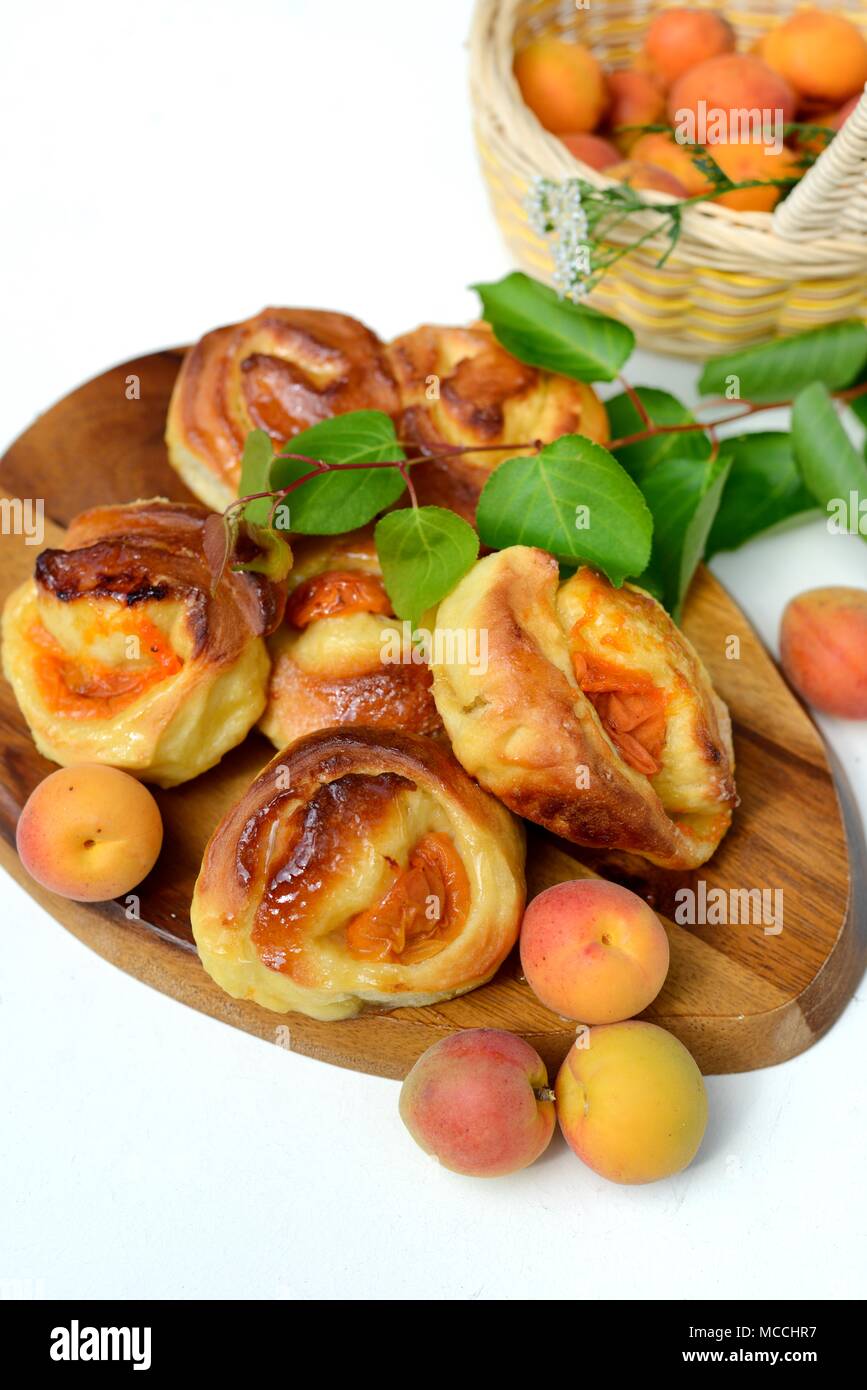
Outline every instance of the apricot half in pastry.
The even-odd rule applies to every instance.
[[[247,433],[257,427],[267,432],[277,448],[301,431],[331,416],[361,409],[377,409],[394,416],[398,408],[397,390],[380,341],[370,329],[350,316],[321,310],[270,307],[245,321],[209,332],[186,355],[173,391],[167,419],[166,440],[170,462],[196,497],[220,512],[238,495],[242,453]]]
[[[432,694],[430,669],[410,643],[402,624],[395,618],[381,576],[372,531],[368,528],[340,536],[295,539],[285,620],[268,641],[273,664],[268,690],[268,702],[260,727],[279,749],[315,729],[346,724],[362,724],[428,734],[442,729]]]
[[[564,434],[580,433],[602,444],[610,437],[606,410],[590,386],[519,362],[496,341],[488,325],[480,322],[468,327],[423,326],[390,342],[386,352],[400,393],[401,414],[398,431],[410,454],[435,455],[447,452],[449,448],[477,446],[481,451],[441,460],[431,458],[413,465],[412,478],[421,502],[453,509],[473,525],[479,496],[493,468],[535,441],[552,442]]]
[[[252,1000],[279,1013],[293,1010],[324,1020],[348,1018],[367,1007],[388,1008],[432,1003],[472,989],[491,977],[516,941],[524,902],[524,842],[522,828],[506,809],[474,784],[443,744],[421,736],[359,728],[325,730],[298,741],[269,764],[217,828],[206,849],[191,908],[193,931],[204,968],[233,997]]]
[[[72,521],[64,549],[44,550],[37,559],[35,576],[9,595],[3,614],[3,666],[40,753],[61,765],[89,762],[110,764],[167,787],[207,770],[243,738],[262,713],[270,665],[264,637],[280,620],[285,591],[259,575],[225,572],[212,596],[211,577],[202,548],[206,513],[202,508],[156,500],[90,509]]]
[[[668,868],[694,868],[710,858],[728,828],[736,801],[730,720],[696,652],[654,598],[634,585],[616,589],[592,569],[582,568],[561,586],[556,559],[541,550],[516,545],[479,561],[438,609],[437,626],[451,633],[474,630],[486,633],[487,661],[482,665],[460,660],[461,652],[477,649],[468,641],[434,642],[434,670],[434,696],[458,760],[478,781],[518,813],[579,845],[627,850]]]

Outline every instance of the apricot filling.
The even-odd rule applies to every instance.
[[[459,933],[467,917],[470,900],[469,880],[462,861],[449,837],[442,832],[424,834],[411,851],[406,870],[391,861],[392,882],[379,902],[353,918],[346,928],[346,945],[353,955],[363,959],[413,964],[437,954]]]
[[[290,596],[286,608],[286,620],[294,627],[302,629],[318,619],[334,616],[344,616],[359,612],[390,615],[393,610],[380,577],[360,571],[340,571],[334,570],[317,575],[301,583]]]
[[[28,636],[35,649],[34,670],[42,698],[50,709],[73,719],[112,718],[149,689],[180,670],[183,664],[160,629],[146,618],[137,615],[134,629],[124,635],[136,638],[139,651],[148,658],[145,664],[132,663],[111,666],[70,656],[39,621],[31,626]]]
[[[579,686],[592,702],[602,724],[624,761],[635,770],[649,777],[659,774],[666,732],[666,699],[663,691],[656,687],[650,678],[641,672],[627,671],[582,652],[572,651],[573,666]]]

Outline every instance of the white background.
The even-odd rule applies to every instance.
[[[757,1074],[709,1079],[711,1126],[698,1162],[678,1179],[646,1188],[619,1188],[594,1177],[557,1138],[541,1163],[516,1176],[484,1183],[443,1172],[411,1143],[397,1116],[398,1084],[341,1071],[287,1053],[196,1014],[125,976],[87,951],[3,875],[0,885],[0,1086],[0,1280],[34,1280],[46,1296],[336,1298],[852,1297],[864,1295],[866,1007],[856,999],[828,1037],[797,1061]],[[470,0],[252,0],[55,2],[10,9],[0,50],[0,123],[4,144],[0,439],[9,442],[62,393],[123,358],[186,340],[273,303],[324,306],[360,315],[385,337],[423,321],[459,322],[475,312],[467,285],[509,269],[476,166],[465,81]],[[754,545],[714,566],[772,646],[783,604],[794,592],[818,583],[865,583],[867,552],[856,538],[834,538],[820,526]],[[824,725],[867,806],[865,727]],[[692,394],[693,369],[640,355],[631,378]]]

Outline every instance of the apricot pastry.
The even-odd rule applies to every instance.
[[[469,772],[514,811],[579,845],[631,852],[668,868],[695,868],[711,857],[729,826],[736,799],[730,720],[696,652],[654,598],[633,584],[617,589],[586,566],[560,586],[557,561],[544,551],[517,545],[480,560],[439,607],[436,624],[450,631],[486,631],[489,657],[483,669],[460,659],[471,643],[434,643],[434,696],[457,758]]]
[[[423,458],[412,466],[412,477],[421,503],[451,508],[473,524],[480,492],[495,466],[522,451],[512,446],[552,441],[566,433],[581,433],[602,444],[610,437],[606,411],[590,386],[522,364],[499,345],[487,324],[481,322],[465,328],[425,325],[392,341],[386,352],[400,392],[401,413],[398,433],[410,453]],[[446,453],[450,447],[484,446],[483,450],[440,461],[429,456]]]
[[[348,315],[310,309],[268,308],[248,320],[209,332],[186,354],[172,394],[167,420],[166,439],[170,462],[195,496],[219,512],[237,496],[242,453],[247,433],[257,427],[267,432],[278,448],[299,432],[334,415],[361,409],[377,409],[394,416],[398,409],[397,391],[381,342],[371,330]]]
[[[491,977],[516,941],[524,902],[524,839],[519,822],[468,777],[444,744],[422,736],[360,727],[319,731],[300,740],[274,758],[217,827],[206,849],[191,908],[193,931],[204,968],[227,993],[279,1012],[297,1011],[322,1020],[345,1019],[365,1009],[429,1004],[470,990]]]
[[[262,576],[225,570],[214,593],[203,548],[206,511],[200,507],[157,499],[120,506],[97,507],[79,515],[69,527],[64,548],[42,551],[34,575],[9,596],[3,614],[3,666],[40,753],[63,766],[85,762],[109,764],[166,787],[201,774],[241,741],[263,711],[270,665],[264,637],[280,622],[286,591]]]
[[[260,727],[279,749],[305,734],[326,727],[359,723],[426,734],[441,731],[442,724],[432,696],[430,669],[404,636],[401,623],[395,618],[382,581],[371,528],[338,536],[299,538],[293,542],[293,561],[285,620],[268,641],[273,663],[268,690],[268,702]]]

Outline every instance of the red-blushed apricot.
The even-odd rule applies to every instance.
[[[796,155],[785,146],[778,149],[759,143],[714,144],[712,151],[713,158],[728,178],[737,183],[752,180],[761,180],[798,178],[804,172]],[[719,205],[742,211],[771,211],[785,194],[786,187],[770,184],[766,186],[735,190],[713,199]]]
[[[696,141],[709,144],[743,134],[743,112],[759,112],[762,124],[791,122],[795,117],[796,100],[794,91],[786,81],[759,58],[744,54],[727,54],[705,61],[681,76],[670,89],[668,100],[668,117],[677,128],[688,121],[696,126]]]
[[[640,190],[653,190],[666,193],[678,198],[688,197],[686,189],[676,177],[661,167],[633,159],[628,159],[608,167],[604,171],[606,176]]]
[[[544,1063],[532,1047],[516,1035],[493,1029],[470,1029],[449,1035],[431,1046],[416,1062],[403,1083],[400,1098],[400,1116],[418,1145],[452,1171],[470,1176],[493,1177],[513,1173],[531,1164],[548,1147],[555,1124],[555,1109]]]
[[[846,719],[867,719],[867,590],[840,586],[812,589],[793,598],[783,613],[780,636],[781,665],[790,683],[807,702],[820,711]]]
[[[62,896],[84,902],[104,901],[121,896],[133,889],[150,872],[160,852],[163,830],[159,810],[151,793],[135,778],[109,765],[84,764],[59,770],[49,775],[34,790],[23,807],[17,826],[17,850],[24,868],[39,884]]]
[[[629,153],[642,132],[628,127],[659,124],[665,116],[665,98],[657,83],[646,73],[632,68],[611,73],[608,78],[609,106],[607,125],[619,149],[625,154]]]
[[[583,46],[554,39],[541,39],[531,43],[515,57],[514,72],[524,100],[544,127],[555,134],[572,134],[594,130],[604,115],[608,99],[607,88],[602,68],[590,50]]]
[[[655,16],[648,27],[644,43],[644,52],[653,70],[668,87],[685,72],[706,60],[735,49],[736,37],[731,25],[716,12],[685,7],[674,7],[663,11]]]
[[[591,133],[576,133],[559,136],[562,142],[573,156],[593,168],[601,171],[611,164],[619,162],[621,156],[619,150],[611,143],[602,137]]]
[[[674,177],[690,196],[695,196],[711,191],[712,184],[695,162],[695,157],[702,153],[676,141],[673,134],[664,132],[649,132],[639,138],[632,150],[633,159],[665,170]]]
[[[867,42],[857,27],[843,15],[807,8],[797,12],[767,33],[759,43],[758,51],[765,62],[785,79],[798,95],[809,102],[840,103],[862,91],[867,81]]]
[[[661,990],[669,968],[669,942],[662,924],[646,902],[626,888],[601,879],[567,881],[548,888],[531,901],[522,920],[520,951],[523,972],[540,1001],[557,1014],[589,1024],[607,1024],[630,1018],[647,1007]]]
[[[631,1021],[594,1028],[568,1052],[556,1080],[557,1115],[563,1135],[577,1156],[602,1177],[623,1184],[642,1184],[666,1178],[688,1166],[698,1151],[707,1125],[707,1098],[701,1073],[689,1052],[672,1034],[650,1023]]]

